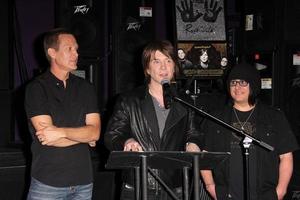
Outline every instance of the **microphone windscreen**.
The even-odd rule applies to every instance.
[[[168,84],[170,84],[170,81],[168,79],[164,79],[161,81],[161,85]]]
[[[161,83],[163,91],[163,97],[164,105],[166,109],[170,108],[172,101],[172,94],[170,86],[170,81],[167,79],[165,79],[161,81]]]

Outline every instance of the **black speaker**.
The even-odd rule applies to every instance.
[[[12,31],[11,24],[11,19],[12,8],[11,4],[9,0],[5,0],[1,2],[0,11],[0,23],[2,28],[0,32],[0,42],[1,46],[0,51],[0,90],[6,89],[10,89],[12,86],[12,74],[13,68],[10,64],[11,49],[10,46]]]
[[[245,11],[244,16],[245,25],[244,29],[245,31],[245,35],[244,42],[245,40],[245,45],[244,49],[248,52],[263,51],[270,51],[276,49],[277,42],[279,38],[279,28],[281,25],[281,20],[278,13],[279,7],[280,9],[278,0],[265,1],[255,0],[250,1],[244,0]]]
[[[10,166],[8,167],[0,167],[0,188],[1,186],[0,195],[0,199],[19,200],[25,199],[27,186],[25,184],[26,177],[25,176],[25,166]]]
[[[155,37],[154,30],[154,13],[152,9],[154,6],[154,0],[117,0],[113,0],[112,7],[112,20],[113,28],[112,26],[113,46],[113,77],[114,89],[113,93],[115,94],[126,91],[133,88],[142,83],[144,79],[142,66],[141,63],[141,56],[143,47]]]
[[[29,172],[30,166],[26,167],[26,161],[24,156],[24,152],[20,149],[16,148],[1,148],[0,153],[0,188],[1,186],[0,195],[0,199],[19,200],[25,199],[28,187],[29,180],[28,179]]]
[[[103,29],[105,17],[105,1],[87,0],[56,0],[55,3],[55,22],[57,27],[64,27],[70,29],[75,35],[77,39],[79,46],[79,55],[82,57],[87,57],[89,58],[98,57],[102,54],[103,50],[104,37],[103,34]]]
[[[26,198],[30,184],[30,165],[28,164],[29,158],[25,158],[24,153],[19,149],[8,149],[2,148],[0,152],[0,188],[1,186],[0,194],[0,199],[7,200],[21,200]],[[99,162],[92,159],[93,169],[93,175],[94,182],[93,195],[92,199],[95,200],[103,199],[106,200],[114,200],[116,191],[115,190],[115,172],[111,171],[102,171],[98,169]]]
[[[116,196],[115,193],[116,193],[115,188],[115,172],[111,171],[94,171],[94,181],[93,198],[91,199],[96,200],[104,199],[107,200],[114,200]]]
[[[300,32],[299,28],[300,24],[300,12],[299,8],[300,6],[300,1],[296,0],[290,0],[288,1],[284,1],[285,6],[284,15],[284,39],[287,41],[300,41]]]
[[[78,69],[75,73],[91,82],[96,88],[98,95],[100,111],[104,110],[105,105],[108,98],[107,83],[108,85],[108,74],[107,70],[108,66],[108,59],[111,52],[110,37],[108,31],[108,6],[109,0],[55,0],[55,22],[57,27],[62,27],[67,28],[73,32],[76,37],[79,47],[79,56]]]
[[[1,126],[0,133],[0,147],[3,146],[7,146],[11,141],[13,136],[12,135],[13,130],[12,119],[12,92],[8,91],[0,91],[0,108],[1,112],[0,117],[0,128]]]

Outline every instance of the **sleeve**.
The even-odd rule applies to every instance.
[[[215,151],[214,148],[214,139],[215,137],[213,133],[215,132],[211,131],[212,124],[211,123],[209,120],[210,119],[205,119],[202,126],[201,127],[202,134],[204,139],[203,140],[203,150],[210,151]]]
[[[277,131],[277,140],[276,145],[277,151],[279,154],[280,155],[285,153],[292,152],[298,149],[299,149],[299,147],[295,136],[286,117],[285,116],[281,111],[277,111],[277,115],[276,120],[278,120],[274,122],[275,127],[276,125],[275,131]]]
[[[128,106],[122,97],[120,97],[117,101],[112,115],[108,123],[106,131],[104,137],[105,146],[111,151],[115,150],[119,151],[123,150],[125,141],[131,137],[130,134],[131,130],[130,125],[130,118],[128,110],[127,111]]]
[[[189,114],[188,120],[187,141],[185,142],[189,142],[197,144],[200,149],[202,149],[203,145],[203,132],[200,131],[200,125],[202,121],[202,117],[198,115],[196,115],[194,111],[188,110],[188,116]]]
[[[204,140],[203,144],[204,142],[203,149],[210,152],[223,152],[230,151],[230,149],[228,149],[228,144],[230,143],[231,133],[232,132],[228,132],[229,130],[217,122],[207,117],[203,122],[201,129]],[[217,109],[211,112],[210,115],[226,123],[229,123],[229,119],[227,107],[225,107],[221,109]]]
[[[87,108],[86,112],[88,112],[85,114],[94,113],[99,113],[98,101],[96,91],[94,86],[90,84],[88,84],[87,87],[87,92],[88,90],[87,94],[89,94],[88,97],[87,99],[86,97],[87,102],[86,103]]]
[[[27,86],[25,94],[25,100],[24,104],[26,112],[28,118],[31,118],[38,115],[50,115],[47,104],[47,95],[45,89],[44,89],[42,84],[37,81],[34,81]]]

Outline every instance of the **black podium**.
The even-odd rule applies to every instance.
[[[188,169],[193,168],[194,184],[194,200],[199,200],[199,178],[195,178],[200,176],[200,169],[212,169],[219,164],[225,161],[229,157],[230,153],[226,152],[195,152],[173,151],[162,151],[140,152],[113,151],[110,155],[106,164],[106,168],[111,169],[124,169],[135,168],[135,176],[136,182],[135,184],[136,200],[138,200],[140,195],[140,180],[142,183],[142,199],[147,200],[147,189],[148,171],[156,178],[158,182],[164,186],[174,199],[178,199],[174,194],[173,196],[171,190],[159,177],[154,175],[151,169],[183,169],[183,177],[184,200],[188,200]]]

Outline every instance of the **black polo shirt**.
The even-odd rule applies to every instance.
[[[50,115],[55,126],[60,127],[78,127],[85,126],[85,115],[91,113],[98,113],[98,110],[96,94],[93,86],[85,80],[71,74],[66,82],[66,88],[64,88],[63,82],[56,78],[49,70],[28,84],[26,90],[25,103],[25,107],[28,119],[29,127],[33,140],[31,148],[32,152],[32,163],[31,176],[47,185],[58,187],[87,184],[92,182],[92,168],[89,147],[85,142],[67,147],[42,146],[35,135],[35,130],[31,123],[30,118],[40,115]]]

